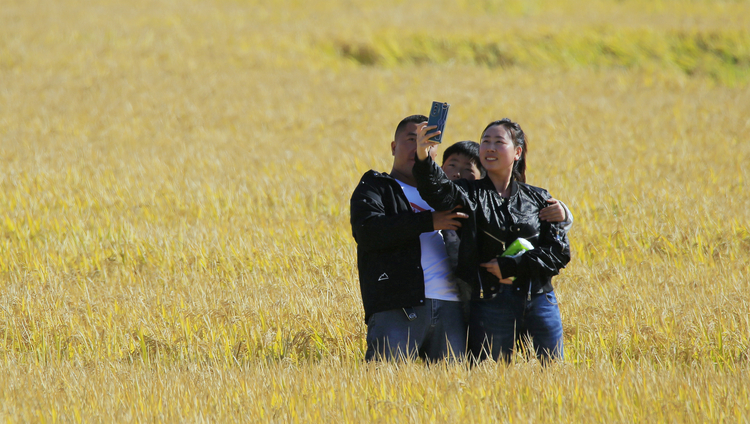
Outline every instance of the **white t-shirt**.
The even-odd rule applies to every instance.
[[[420,234],[421,252],[421,263],[425,281],[425,298],[450,301],[459,301],[458,292],[453,276],[449,257],[447,253],[443,237],[440,231],[433,231]],[[396,180],[400,185],[415,212],[434,211],[421,197],[417,189],[400,181]]]

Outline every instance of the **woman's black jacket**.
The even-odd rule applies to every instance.
[[[420,234],[434,230],[432,212],[414,212],[407,198],[398,182],[388,174],[370,170],[364,174],[352,195],[350,202],[350,218],[353,236],[357,243],[357,258],[361,292],[365,314],[365,323],[373,313],[390,310],[423,305],[425,300],[425,289],[424,276],[421,264],[421,251]]]
[[[457,210],[466,213],[470,216],[462,225],[460,232],[461,241],[456,275],[471,285],[473,300],[489,299],[498,293],[501,284],[497,278],[478,265],[497,257],[503,278],[516,277],[513,283],[513,292],[523,296],[552,291],[551,277],[557,274],[570,261],[570,249],[564,225],[560,223],[551,223],[539,220],[539,211],[548,205],[545,200],[552,198],[546,190],[512,180],[510,197],[506,200],[501,197],[488,177],[475,181],[460,180],[453,182],[448,179],[442,169],[429,157],[425,161],[416,160],[413,171],[421,197],[436,210],[449,210],[461,205]],[[520,237],[525,238],[534,245],[534,249],[515,257],[501,257],[500,255],[511,242]]]

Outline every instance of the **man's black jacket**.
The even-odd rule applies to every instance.
[[[357,257],[361,291],[365,314],[365,323],[373,313],[389,310],[422,305],[425,299],[424,277],[421,265],[421,253],[420,234],[434,231],[431,211],[414,212],[399,183],[389,175],[371,170],[364,174],[351,196],[350,205],[352,232],[357,244]]]
[[[413,174],[417,181],[417,187],[423,200],[436,210],[449,210],[461,205],[460,211],[470,215],[463,223],[460,232],[461,241],[456,275],[472,286],[472,298],[476,300],[492,298],[501,289],[499,279],[478,265],[496,257],[503,277],[517,277],[513,283],[513,293],[525,295],[552,291],[551,279],[570,261],[570,250],[564,223],[551,223],[539,220],[539,211],[547,206],[546,200],[552,198],[546,190],[512,180],[510,197],[506,200],[499,195],[489,177],[474,181],[460,180],[452,182],[431,158],[421,161],[417,159],[413,169]],[[525,238],[534,245],[534,249],[515,257],[500,257],[501,252],[517,238]]]

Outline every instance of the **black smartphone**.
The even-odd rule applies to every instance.
[[[450,104],[442,102],[437,102],[433,101],[431,110],[429,116],[427,125],[430,126],[436,125],[438,127],[436,129],[431,131],[439,131],[442,132],[438,135],[430,138],[431,141],[435,141],[441,143],[450,105]]]

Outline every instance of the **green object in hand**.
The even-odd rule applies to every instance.
[[[527,240],[523,238],[518,238],[508,246],[508,248],[499,256],[504,257],[512,257],[525,252],[529,250],[533,250],[534,246]]]
[[[513,257],[518,256],[524,253],[529,250],[533,250],[534,246],[527,240],[523,238],[518,238],[508,246],[508,248],[499,256],[504,257]],[[514,276],[508,278],[512,281],[515,281],[516,277]]]

